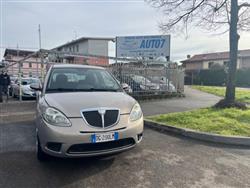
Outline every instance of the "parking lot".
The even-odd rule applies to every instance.
[[[0,147],[0,187],[83,187],[248,187],[250,183],[249,175],[250,169],[250,150],[246,148],[234,147],[230,147],[219,145],[218,146],[171,135],[162,134],[147,128],[145,130],[143,142],[137,147],[127,152],[105,158],[77,159],[51,159],[44,163],[37,162],[35,151],[35,130],[33,122],[25,122],[21,124],[2,125],[0,133],[1,144]]]
[[[33,120],[28,122],[5,124],[0,126],[0,187],[90,187],[247,187],[250,183],[249,175],[250,171],[250,150],[248,148],[211,144],[168,134],[163,134],[147,128],[145,128],[143,142],[137,147],[127,152],[112,156],[106,157],[74,159],[62,159],[52,158],[48,161],[44,163],[40,163],[36,158],[35,147],[35,128]],[[141,103],[145,115],[152,115],[159,112],[166,113],[172,111],[183,111],[208,106],[216,102],[219,98],[212,95],[186,88],[186,98],[146,102]],[[155,108],[149,108],[154,104]]]

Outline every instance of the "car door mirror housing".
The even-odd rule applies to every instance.
[[[121,85],[124,90],[128,88],[129,87],[128,84],[124,83],[121,84]]]

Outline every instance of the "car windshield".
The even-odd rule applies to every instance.
[[[117,81],[112,77],[110,73],[103,69],[87,68],[54,68],[51,72],[47,85],[46,92],[69,92],[90,91],[121,91],[121,88]]]
[[[31,78],[27,78],[29,79],[22,79],[22,85],[29,85],[33,83],[39,83],[39,80],[37,79]]]

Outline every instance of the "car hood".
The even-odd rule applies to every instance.
[[[21,85],[22,89],[28,90],[34,92],[34,90],[30,88],[30,85],[22,85],[22,87]]]
[[[120,114],[125,114],[130,113],[131,110],[133,106],[136,102],[133,98],[126,94],[122,92],[76,92],[72,93],[53,93],[45,94],[45,99],[49,106],[54,107],[61,111],[62,112],[68,117],[81,117],[80,111],[84,109],[93,108],[105,107],[112,108],[116,108],[120,109]]]

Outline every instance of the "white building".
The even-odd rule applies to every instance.
[[[107,56],[109,55],[109,42],[111,41],[115,42],[115,38],[111,38],[91,37],[84,37],[77,39],[67,43],[61,45],[57,47],[52,49],[61,52],[65,52],[78,53],[86,55]],[[83,57],[75,57],[69,56],[65,58],[67,63],[85,64],[98,65],[107,65],[109,64],[108,59],[103,58],[87,57],[89,58]],[[60,59],[56,61],[63,61],[61,60]]]

